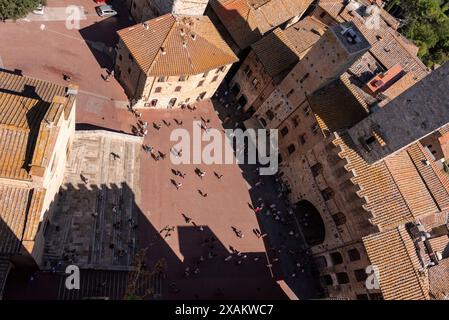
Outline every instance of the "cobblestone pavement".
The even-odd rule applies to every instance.
[[[131,265],[136,251],[137,233],[135,228],[138,218],[134,203],[140,199],[139,181],[140,159],[140,139],[112,133],[82,132],[77,132],[67,164],[63,185],[59,193],[59,199],[56,211],[47,230],[46,238],[47,240],[44,258],[46,267],[54,267],[61,263],[73,263],[82,268],[92,267],[104,269],[125,270]]]

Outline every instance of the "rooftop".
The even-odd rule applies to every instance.
[[[415,250],[416,250],[413,242],[404,226],[403,226],[384,232],[371,235],[362,239],[368,254],[371,263],[378,268],[378,280],[384,299],[389,300],[416,300],[429,299],[429,287],[427,278],[425,274],[418,271],[421,269],[421,264]]]
[[[264,66],[266,72],[273,78],[280,81],[291,68],[298,62],[320,37],[323,34],[327,27],[312,17],[307,17],[284,30],[277,28],[272,32],[268,34],[251,46],[258,58]],[[274,56],[273,52],[278,52]]]
[[[0,256],[6,256],[13,255],[19,252],[21,245],[27,246],[27,241],[34,241],[37,230],[40,220],[40,215],[45,194],[45,189],[33,189],[0,184]]]
[[[119,37],[124,43],[139,66],[145,74],[155,76],[171,76],[200,74],[216,68],[237,62],[238,59],[222,38],[208,17],[204,16],[198,17],[168,14],[118,31]]]
[[[330,28],[334,31],[335,36],[340,40],[346,50],[351,54],[353,54],[364,51],[368,48],[370,48],[370,45],[362,33],[358,29],[354,23],[350,22],[345,22]]]
[[[350,78],[349,74],[345,73],[338,79],[318,90],[308,97],[309,104],[317,119],[319,125],[323,131],[333,132],[350,127],[364,118],[368,115],[369,109],[362,90],[350,82]]]
[[[236,43],[241,49],[245,49],[260,39],[264,34],[305,11],[313,1],[309,0],[292,0],[288,1],[278,0],[211,0],[210,4],[216,14]]]
[[[405,72],[413,72],[419,80],[429,73],[428,69],[417,56],[418,47],[396,31],[397,25],[396,20],[392,17],[383,9],[378,7],[381,17],[378,28],[374,28],[368,25],[367,21],[374,21],[374,19],[370,20],[370,15],[366,13],[366,5],[370,3],[367,1],[352,1],[347,6],[343,0],[320,0],[318,6],[329,14],[334,20],[334,24],[351,21],[356,25],[366,38],[371,45],[370,51],[383,66],[386,71],[398,64],[402,67]],[[361,5],[361,9],[354,10],[354,3]]]
[[[50,153],[50,148],[57,132],[56,125],[61,116],[68,116],[75,100],[73,95],[67,95],[67,88],[44,81],[23,76],[0,70],[0,177],[21,180],[31,180],[31,172],[32,166],[41,167],[48,165]]]
[[[349,133],[358,146],[360,152],[367,161],[374,163],[379,161],[407,147],[407,146],[437,130],[448,123],[449,115],[449,102],[446,94],[446,90],[449,85],[449,63],[446,63],[423,79],[405,91],[399,96],[394,99],[384,107],[374,112],[350,129]],[[386,143],[385,145],[374,143],[370,143],[366,142],[372,134],[373,128],[378,128],[378,132]]]
[[[371,223],[376,226],[382,231],[390,229],[414,220],[422,218],[430,214],[436,214],[443,210],[449,209],[449,176],[442,171],[432,160],[429,154],[420,143],[416,143],[388,159],[374,164],[367,163],[357,151],[352,140],[347,133],[340,133],[334,142],[340,149],[339,156],[346,161],[345,170],[354,174],[350,181],[360,189],[357,194],[365,203],[362,207],[372,214]]]

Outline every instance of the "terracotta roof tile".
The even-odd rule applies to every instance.
[[[354,85],[350,83],[348,74],[344,74],[341,78],[334,81],[312,94],[308,98],[310,106],[322,130],[335,131],[350,127],[368,115],[368,107],[362,96],[361,90]]]
[[[365,197],[367,202],[364,208],[373,214],[372,223],[383,231],[428,215],[437,213],[446,207],[448,199],[446,186],[447,182],[446,176],[431,164],[427,166],[423,164],[423,159],[427,159],[426,153],[419,143],[415,144],[384,161],[371,165],[366,162],[356,150],[354,143],[345,131],[333,142],[341,148],[340,156],[348,161],[345,167],[347,171],[353,170],[355,176],[350,180],[361,188],[358,196]]]
[[[314,43],[318,41],[320,37],[327,27],[312,17],[307,17],[284,30],[277,28],[272,32],[268,34],[251,46],[264,67],[266,72],[273,78],[278,78],[283,76],[288,71],[305,55],[306,51],[312,47]],[[273,55],[274,51],[278,54]]]
[[[430,295],[435,299],[442,299],[449,300],[449,259],[447,258],[439,261],[438,265],[434,266],[429,269],[429,275]]]
[[[429,299],[429,285],[426,273],[420,273],[421,265],[413,242],[404,226],[399,226],[398,228],[364,237],[363,242],[367,252],[371,264],[377,267],[379,272],[378,279],[383,297],[387,300],[416,300]]]
[[[36,190],[27,188],[10,186],[4,185],[0,185],[0,255],[12,255],[19,251],[21,242],[25,240],[33,240],[37,231],[44,198],[45,194],[45,190],[41,189]]]
[[[18,75],[7,72],[0,71],[0,128],[0,177],[22,180],[31,180],[30,171],[31,165],[44,166],[49,163],[50,147],[58,127],[51,125],[58,122],[61,116],[68,116],[75,102],[74,96],[65,98],[67,88],[44,81]],[[58,101],[53,102],[56,96]]]
[[[258,40],[266,33],[292,18],[302,13],[312,2],[312,0],[256,0],[213,0],[209,3],[233,39],[241,49],[245,49]]]
[[[251,46],[257,57],[263,65],[266,72],[273,78],[285,73],[285,71],[290,70],[299,60],[298,54],[289,40],[281,29],[278,28]],[[278,53],[273,56],[273,52]]]
[[[345,6],[342,0],[321,0],[318,5],[332,16],[339,23],[346,21],[353,21],[373,47],[369,50],[387,70],[398,64],[407,72],[413,72],[419,80],[429,73],[427,68],[417,56],[417,47],[412,43],[400,34],[393,28],[388,25],[392,23],[390,16],[381,13],[382,19],[380,19],[380,28],[371,29],[366,26],[365,21],[358,13],[351,12]]]
[[[311,47],[317,42],[327,29],[327,26],[323,24],[319,21],[312,17],[309,16],[290,26],[284,30],[284,33],[300,56],[302,58]]]
[[[208,17],[195,17],[169,14],[118,31],[119,36],[126,46],[144,73],[148,75],[159,76],[191,75],[198,74],[239,61],[236,56],[221,37]]]

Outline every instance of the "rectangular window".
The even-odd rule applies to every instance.
[[[259,82],[257,78],[254,78],[252,82],[252,84],[256,89]]]
[[[187,80],[188,80],[189,77],[184,75],[182,76],[180,76],[178,80],[178,81],[183,82]]]
[[[321,194],[324,200],[326,201],[330,200],[333,196],[334,194],[333,190],[328,187],[329,188],[327,188],[323,190],[321,190]]]
[[[294,144],[290,144],[288,147],[288,151],[290,155],[291,154],[295,152],[295,148]]]
[[[295,128],[299,126],[299,120],[298,116],[294,116],[296,117],[292,118],[292,123]]]
[[[202,80],[198,83],[197,87],[199,87],[203,86],[204,82],[204,80]]]
[[[218,76],[214,76],[211,82],[216,82],[218,78]]]
[[[354,270],[354,274],[357,281],[360,282],[365,281],[367,277],[367,274],[364,269],[356,269],[358,270]]]
[[[284,126],[281,130],[281,134],[283,137],[287,135],[289,131],[288,129],[289,128],[285,126],[285,128]]]
[[[159,93],[162,92],[162,88],[160,87],[156,87],[155,89],[155,93]]]
[[[203,74],[203,78],[206,78],[208,75],[209,71],[208,71]]]
[[[313,177],[317,177],[322,171],[323,167],[321,163],[317,163],[315,164],[310,167],[312,172]]]
[[[165,82],[166,81],[166,77],[162,76],[161,75],[158,79],[158,82]]]

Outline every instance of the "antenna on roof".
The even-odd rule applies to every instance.
[[[166,54],[166,51],[164,47],[161,47],[160,50],[161,50],[161,54],[164,55]]]
[[[197,38],[196,34],[192,33],[191,36],[192,39],[195,40],[196,40],[196,36]]]
[[[148,30],[149,28],[149,27],[148,23],[144,22],[142,23],[144,24],[142,24],[145,29]]]

